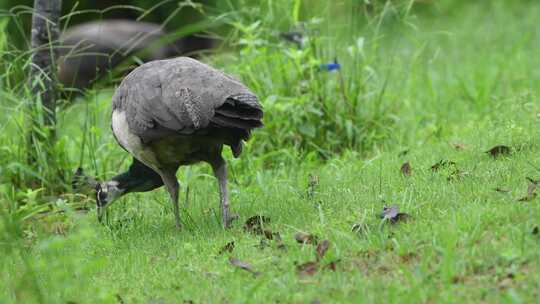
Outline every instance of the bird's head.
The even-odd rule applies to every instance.
[[[119,183],[113,180],[114,181],[108,181],[97,183],[95,187],[96,193],[96,200],[98,221],[101,222],[106,209],[109,205],[123,194],[124,190],[118,187]]]

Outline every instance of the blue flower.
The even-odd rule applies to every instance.
[[[338,60],[334,60],[334,62],[322,64],[319,67],[324,70],[331,71],[338,70],[342,67],[341,66],[337,61]]]

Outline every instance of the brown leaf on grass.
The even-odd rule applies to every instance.
[[[317,271],[319,266],[317,262],[310,261],[296,266],[297,273],[301,276],[313,276]]]
[[[410,252],[402,255],[400,255],[400,259],[402,263],[410,263],[418,258],[418,256],[417,254],[413,252]]]
[[[327,240],[323,240],[317,245],[316,252],[316,260],[319,261],[323,258],[329,248],[330,244],[331,243]]]
[[[305,244],[310,244],[314,245],[318,243],[318,237],[315,235],[307,233],[299,232],[295,234],[295,239],[298,243]]]
[[[401,167],[400,170],[403,175],[403,176],[407,177],[411,176],[411,170],[412,172],[411,166],[409,162],[405,162]]]
[[[503,145],[497,145],[486,151],[484,152],[490,154],[491,157],[496,158],[499,156],[504,155],[509,155],[511,152],[511,148],[507,146]]]
[[[229,257],[229,260],[230,264],[236,267],[249,272],[253,274],[254,275],[258,275],[259,273],[253,270],[252,266],[249,263],[245,262],[233,257]]]
[[[265,216],[257,215],[255,215],[247,219],[243,227],[245,232],[250,232],[256,234],[263,234],[263,226],[268,223],[270,222],[270,218]]]
[[[338,259],[333,261],[332,261],[325,265],[324,268],[325,269],[331,270],[332,271],[336,271],[337,267],[337,263],[341,262],[340,261],[340,259]]]
[[[234,241],[230,241],[232,242],[229,242],[225,245],[219,250],[218,255],[221,255],[227,252],[231,254],[234,249],[235,245]]]
[[[453,161],[445,160],[440,160],[440,161],[431,166],[431,170],[434,172],[438,171],[443,168],[446,167],[450,166],[454,166],[458,165]]]

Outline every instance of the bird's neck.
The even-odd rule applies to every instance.
[[[153,190],[163,185],[163,183],[160,176],[152,170],[138,162],[139,161],[134,161],[133,163],[127,171],[118,175],[114,176],[111,180],[116,182],[119,189],[122,190],[122,194],[134,192],[144,192]]]

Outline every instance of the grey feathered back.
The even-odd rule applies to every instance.
[[[113,97],[113,110],[122,110],[127,112],[127,118],[129,127],[132,132],[142,137],[147,136],[152,129],[163,128],[185,134],[189,134],[208,126],[214,118],[215,110],[227,103],[235,104],[240,109],[248,109],[245,113],[248,133],[251,128],[261,126],[262,108],[255,95],[241,83],[220,71],[198,61],[187,57],[179,57],[174,59],[153,61],[142,65],[131,72],[121,83]],[[224,118],[216,118],[217,123],[224,126],[232,121],[219,122]],[[226,114],[226,118],[234,117]],[[250,125],[254,121],[259,123]],[[225,114],[228,109],[224,108]]]

